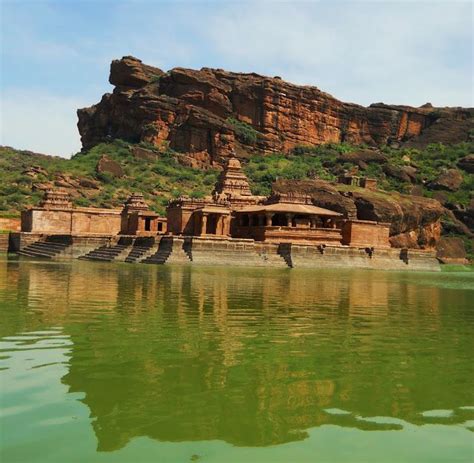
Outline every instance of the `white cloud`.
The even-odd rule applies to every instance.
[[[77,122],[76,109],[88,105],[84,101],[74,98],[65,98],[32,90],[26,91],[18,89],[12,90],[2,96],[2,106],[1,110],[2,118],[0,122],[0,144],[47,154],[68,157],[81,149],[79,133],[76,126]]]
[[[80,148],[76,109],[99,101],[103,91],[110,91],[107,81],[109,61],[131,53],[146,63],[166,69],[177,66],[200,68],[205,66],[222,68],[233,71],[277,75],[291,82],[316,86],[342,100],[366,105],[380,101],[417,106],[429,101],[436,106],[474,106],[472,88],[472,3],[460,1],[335,1],[248,1],[196,2],[116,1],[89,19],[85,13],[79,19],[59,2],[40,2],[32,13],[30,4],[12,12],[4,21],[2,59],[5,88],[3,103],[2,143],[51,154],[68,155]],[[64,34],[63,25],[69,25],[78,34]]]
[[[203,34],[209,38],[224,59],[232,66],[239,65],[247,70],[280,75],[285,79],[298,83],[315,85],[341,99],[366,104],[377,101],[417,105],[430,101],[436,105],[472,105],[471,81],[472,51],[472,4],[467,2],[453,5],[446,2],[425,3],[419,2],[387,3],[353,2],[314,3],[300,2],[270,4],[265,2],[254,4],[235,4],[225,9],[216,10],[203,30]]]

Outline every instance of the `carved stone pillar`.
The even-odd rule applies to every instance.
[[[272,213],[266,213],[265,216],[266,222],[266,226],[271,226],[272,224],[272,219],[274,214]]]
[[[202,214],[201,227],[201,235],[205,235],[206,234],[207,224],[207,214]]]
[[[221,235],[222,233],[222,228],[223,224],[222,219],[223,221],[223,216],[218,216],[216,220],[215,236],[216,235]]]
[[[294,214],[288,213],[286,215],[287,223],[287,227],[292,227],[292,221]]]
[[[223,235],[226,236],[230,236],[230,220],[231,220],[230,216],[223,216]]]

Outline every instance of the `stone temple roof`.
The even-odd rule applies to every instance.
[[[43,208],[49,209],[53,209],[57,208],[62,209],[67,209],[72,208],[72,204],[71,200],[70,195],[67,191],[60,189],[48,189],[45,193],[43,198],[39,205]]]
[[[148,204],[145,202],[143,194],[139,193],[132,193],[127,200],[124,205],[124,209],[128,212],[133,211],[148,211],[149,209]]]
[[[343,216],[340,213],[323,208],[312,205],[292,203],[286,203],[281,202],[265,205],[253,205],[245,207],[235,212],[242,213],[267,212],[280,213],[306,214],[307,215],[332,216]]]

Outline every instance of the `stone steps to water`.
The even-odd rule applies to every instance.
[[[40,251],[36,251],[24,249],[18,252],[19,255],[29,257],[34,257],[51,259],[55,255],[53,254],[48,254]]]
[[[70,244],[63,243],[44,241],[38,241],[26,246],[17,253],[22,256],[39,258],[52,259],[62,253]]]
[[[140,262],[149,257],[158,251],[157,245],[150,246],[134,246],[127,256],[124,261],[127,263],[135,263]]]
[[[20,250],[20,253],[24,254],[25,253],[34,254],[36,253],[40,255],[46,255],[52,257],[57,253],[57,251],[37,246],[33,247],[34,246],[30,246]]]
[[[161,250],[160,252],[160,250],[153,254],[142,261],[141,260],[142,263],[151,264],[157,264],[161,265],[166,263],[172,252],[172,250],[167,251]]]
[[[141,261],[141,263],[152,264],[158,264],[160,265],[165,264],[168,259],[171,255],[173,251],[173,239],[162,239],[159,244],[156,252],[147,257]]]
[[[278,247],[277,253],[285,262],[288,267],[292,268],[295,266],[294,265],[291,254],[291,245],[280,244]]]
[[[119,255],[123,253],[131,246],[127,244],[119,244],[114,246],[102,246],[98,248],[91,251],[83,256],[79,257],[79,259],[84,260],[102,261],[109,262],[116,260]]]

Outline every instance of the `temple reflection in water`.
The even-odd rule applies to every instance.
[[[335,271],[308,272],[302,271],[176,267],[148,267],[96,265],[86,263],[62,264],[14,262],[0,268],[0,290],[5,281],[12,292],[16,290],[35,317],[26,317],[22,329],[35,330],[38,324],[62,327],[73,343],[68,372],[61,380],[71,391],[85,393],[82,402],[89,408],[99,451],[122,449],[133,437],[144,436],[164,441],[223,440],[239,446],[267,446],[306,438],[306,429],[325,424],[334,424],[370,430],[401,429],[399,424],[377,424],[356,419],[356,415],[395,417],[414,423],[421,423],[420,411],[432,409],[452,409],[470,402],[465,386],[465,373],[454,368],[461,344],[467,342],[462,332],[452,331],[449,344],[439,346],[438,330],[453,329],[444,319],[451,292],[400,273]],[[446,377],[459,391],[455,395],[445,392]],[[348,415],[328,413],[332,409],[348,410]],[[419,354],[431,351],[435,358]]]

